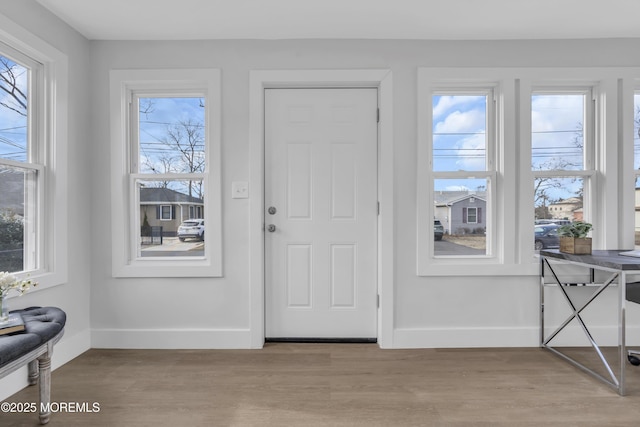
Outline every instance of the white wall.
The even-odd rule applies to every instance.
[[[54,369],[87,350],[90,345],[89,313],[91,246],[89,238],[92,224],[90,198],[91,185],[90,162],[91,157],[89,99],[89,42],[33,1],[0,1],[0,13],[27,31],[48,43],[68,56],[69,80],[68,141],[64,141],[68,154],[68,188],[60,188],[68,197],[68,228],[70,232],[68,238],[68,282],[46,289],[34,289],[20,298],[11,298],[10,310],[32,306],[56,306],[62,308],[68,316],[64,337],[55,348],[52,362]],[[27,384],[26,368],[0,380],[0,400],[14,393]]]
[[[396,248],[394,347],[537,346],[539,333],[538,277],[534,275],[511,277],[417,277],[416,272],[416,115],[417,67],[556,67],[639,66],[640,59],[634,54],[638,40],[429,42],[421,41],[294,40],[288,41],[104,42],[92,42],[93,183],[92,221],[105,226],[92,228],[92,301],[91,308],[92,342],[95,347],[248,347],[251,298],[249,280],[249,200],[230,199],[231,181],[249,181],[249,71],[269,69],[391,69],[393,76]],[[127,68],[181,68],[220,68],[222,72],[222,147],[223,181],[224,277],[216,279],[112,279],[109,219],[109,70]],[[612,325],[603,318],[602,325]]]

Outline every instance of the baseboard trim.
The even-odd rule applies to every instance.
[[[392,348],[488,348],[495,347],[540,347],[540,327],[534,327],[496,328],[484,327],[482,328],[399,328],[394,330],[393,343]],[[568,325],[552,342],[552,346],[590,346],[582,329],[576,325]],[[618,332],[617,326],[592,326],[588,328],[600,346],[617,346]],[[632,326],[627,326],[626,335],[626,344],[631,347],[640,345],[640,327]],[[547,334],[553,331],[548,329]]]
[[[251,334],[249,329],[91,329],[91,348],[157,349],[251,349]]]
[[[377,343],[377,338],[308,338],[304,337],[302,338],[298,337],[284,338],[279,337],[277,338],[265,338],[265,342],[278,343],[343,343],[347,344],[351,343],[355,344],[368,343]]]

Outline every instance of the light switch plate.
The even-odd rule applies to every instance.
[[[244,198],[248,198],[248,183],[246,182],[233,182],[232,185],[232,198],[237,199]]]

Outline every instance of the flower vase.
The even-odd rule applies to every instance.
[[[0,324],[5,323],[9,320],[9,316],[8,299],[5,295],[0,295]]]

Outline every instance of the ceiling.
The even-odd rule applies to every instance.
[[[465,40],[605,38],[640,37],[640,1],[636,0],[104,0],[100,1],[74,0],[36,0],[90,40],[187,40],[210,39],[398,39]]]

